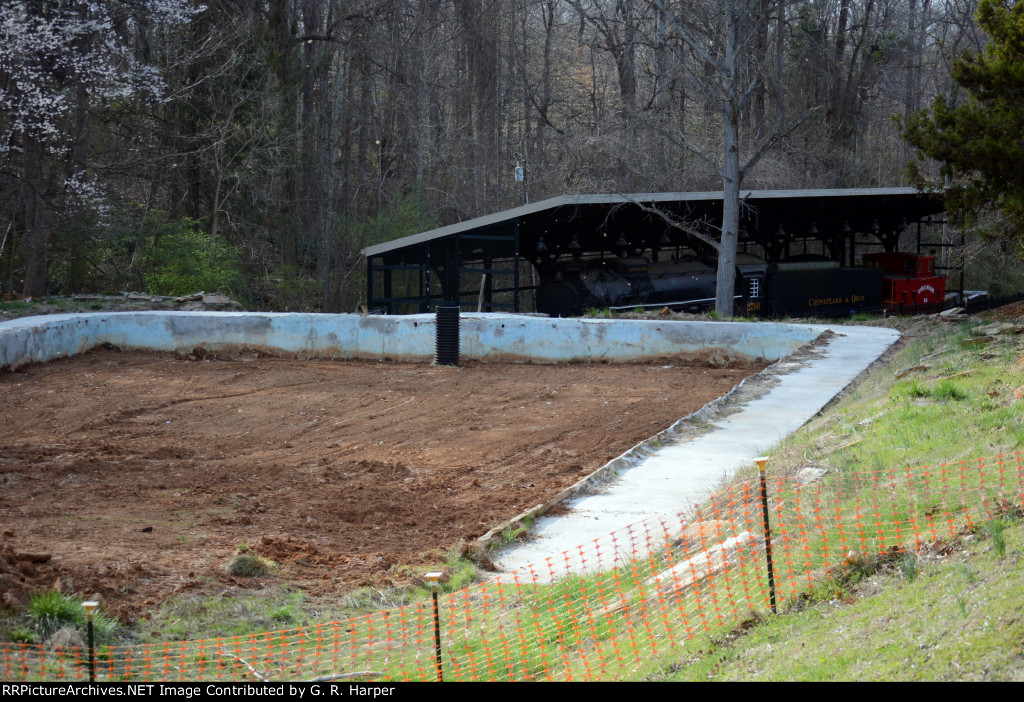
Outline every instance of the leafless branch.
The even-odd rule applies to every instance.
[[[695,144],[688,139],[685,134],[680,131],[679,134],[682,140],[684,147],[696,154],[700,159],[713,168],[720,177],[724,178],[725,174],[716,162],[710,158]]]
[[[269,678],[261,673],[257,670],[243,658],[229,654],[225,654],[226,657],[234,659],[242,663],[252,674],[263,682],[270,682]]]
[[[728,71],[727,67],[710,54],[700,43],[696,41],[682,23],[679,22],[674,12],[671,11],[664,0],[656,0],[657,7],[664,13],[685,43],[704,60],[713,66],[716,71],[719,75],[726,75]]]
[[[784,138],[809,117],[821,108],[817,105],[805,111],[802,115],[785,125],[780,127],[769,139],[765,141],[757,151],[747,162],[741,170],[741,178],[754,168],[767,151]]]
[[[685,220],[670,212],[664,210],[655,206],[643,203],[631,198],[627,195],[627,199],[646,213],[653,214],[661,219],[672,228],[685,233],[711,246],[717,251],[721,248],[718,241],[698,229]]]

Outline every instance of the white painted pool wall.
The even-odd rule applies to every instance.
[[[0,370],[75,355],[106,343],[124,349],[142,349],[186,353],[197,347],[218,351],[249,347],[275,353],[305,357],[432,361],[435,349],[435,316],[431,314],[395,316],[233,312],[178,312],[154,311],[68,314],[28,317],[0,323]],[[725,322],[595,319],[555,319],[520,315],[463,313],[460,320],[460,350],[463,358],[487,361],[512,360],[553,363],[581,360],[632,361],[658,357],[696,357],[719,361],[756,359],[777,360],[816,338],[825,328],[817,325]]]

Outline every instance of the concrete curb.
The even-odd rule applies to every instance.
[[[74,355],[105,344],[124,349],[142,349],[184,353],[200,346],[212,352],[250,348],[273,354],[313,358],[353,358],[431,361],[435,350],[435,319],[434,315],[381,316],[280,313],[155,311],[69,314],[22,318],[0,323],[0,369],[14,369],[21,365]],[[630,362],[665,357],[721,363],[759,359],[776,361],[817,337],[822,329],[816,325],[726,322],[583,319],[555,319],[506,314],[463,314],[460,319],[462,357],[484,361],[561,363],[577,361]]]

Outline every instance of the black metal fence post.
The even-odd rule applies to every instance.
[[[767,457],[760,457],[753,460],[758,465],[759,476],[763,523],[770,601],[771,612],[777,614],[776,594],[771,543],[771,534],[767,493],[766,468]]]
[[[99,605],[98,601],[87,601],[82,604],[86,611],[87,621],[87,636],[88,656],[89,678],[90,684],[95,682],[94,632],[93,614],[95,610]]]
[[[442,572],[430,572],[425,576],[432,588],[433,614],[434,620],[434,633],[436,660],[437,682],[443,682],[442,656],[438,598],[438,594],[437,589],[440,578],[443,574]]]

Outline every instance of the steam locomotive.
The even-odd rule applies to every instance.
[[[661,307],[694,312],[710,310],[714,307],[717,279],[717,262],[713,257],[692,255],[665,261],[651,261],[643,257],[566,261],[540,268],[540,281],[537,296],[537,310],[553,316],[578,316],[593,308],[627,309]],[[735,308],[737,314],[752,316],[844,316],[858,312],[881,309],[884,269],[880,267],[850,268],[819,255],[800,255],[770,264],[755,256],[739,253],[736,261]]]

